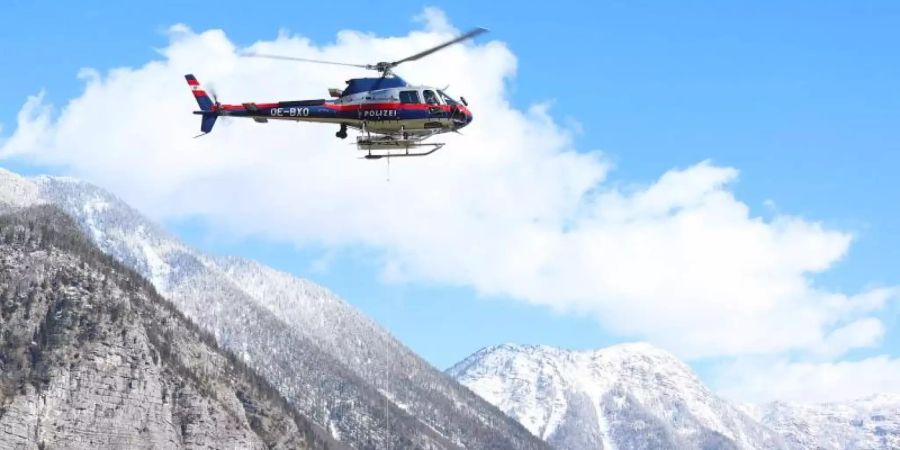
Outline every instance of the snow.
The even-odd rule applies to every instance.
[[[773,435],[752,419],[706,389],[689,368],[672,355],[643,343],[619,345],[595,351],[570,351],[544,346],[520,346],[507,344],[484,349],[448,370],[449,374],[520,422],[533,433],[551,441],[567,419],[568,399],[577,394],[586,394],[597,415],[597,426],[605,448],[615,448],[617,441],[610,429],[610,413],[604,411],[604,400],[610,401],[616,410],[626,409],[628,396],[673,428],[677,435],[689,440],[709,431],[719,433],[737,443],[740,448],[769,448]]]
[[[880,394],[855,401],[839,403],[822,403],[810,405],[776,402],[758,407],[761,419],[767,425],[786,436],[789,442],[799,448],[818,448],[824,450],[851,449],[900,449],[900,394]]]
[[[565,440],[556,431],[566,429],[566,411],[571,408],[569,400],[577,393],[587,394],[597,418],[597,427],[604,449],[614,448],[621,443],[623,448],[630,448],[644,437],[645,429],[636,429],[633,437],[614,432],[611,423],[630,408],[629,397],[675,431],[683,440],[671,445],[675,448],[700,448],[692,440],[708,431],[720,433],[741,449],[769,449],[774,448],[840,450],[900,450],[900,395],[884,394],[851,402],[804,405],[777,402],[766,405],[730,404],[709,391],[686,365],[670,354],[647,344],[624,344],[593,351],[570,351],[544,346],[498,345],[481,350],[448,370],[449,374],[520,422],[533,433],[553,443]],[[565,447],[574,450],[588,450],[584,447]]]
[[[155,245],[150,240],[144,227],[139,227],[134,237],[136,238],[132,245],[139,249],[147,264],[147,269],[149,276],[149,280],[162,292],[166,292],[169,288],[169,284],[168,280],[172,270],[171,266],[166,262]]]
[[[15,207],[28,206],[46,202],[41,198],[39,187],[32,181],[0,167],[0,205],[5,205]]]
[[[85,220],[86,226],[92,239],[96,242],[102,242],[106,240],[102,229],[96,221],[95,216],[108,210],[111,205],[99,196],[94,196],[93,198],[84,203],[82,209]]]

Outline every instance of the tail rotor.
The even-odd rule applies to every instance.
[[[213,111],[221,111],[221,103],[220,103],[216,87],[211,82],[208,86],[207,91],[212,99],[213,105]]]

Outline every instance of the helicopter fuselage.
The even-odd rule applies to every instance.
[[[272,120],[283,120],[338,124],[344,127],[358,128],[366,132],[395,136],[410,136],[431,135],[449,131],[455,131],[471,123],[473,116],[465,104],[453,99],[439,89],[426,86],[409,86],[397,77],[389,79],[392,83],[383,83],[384,79],[360,79],[350,80],[348,88],[343,91],[341,97],[331,100],[326,99],[285,101],[271,103],[213,104],[207,109],[195,112],[194,114],[250,118],[262,124]],[[382,88],[371,90],[358,90],[371,85]],[[389,87],[379,86],[377,82],[393,85]],[[195,93],[206,94],[202,90],[196,89]]]

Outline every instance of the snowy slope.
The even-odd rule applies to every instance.
[[[248,260],[207,256],[185,245],[114,196],[94,186],[69,178],[39,177],[25,179],[0,168],[0,203],[21,205],[38,202],[51,202],[69,213],[103,251],[138,271],[190,318],[214,334],[220,344],[244,357],[301,411],[340,438],[358,448],[384,448],[389,441],[392,448],[455,449],[547,449],[547,445],[491,405],[421,359],[376,324],[322,287]],[[383,392],[388,378],[391,391]],[[386,396],[390,409],[385,414]]]
[[[42,202],[39,188],[36,184],[29,180],[12,173],[0,167],[0,207],[8,208],[34,205]]]
[[[823,403],[812,405],[804,405],[779,402],[771,403],[758,409],[760,421],[784,435],[789,444],[796,448],[831,450],[856,449],[900,449],[900,395],[882,394],[860,400],[841,403]]]
[[[531,431],[561,450],[664,448],[712,448],[775,449],[785,447],[780,437],[705,388],[689,368],[672,355],[646,344],[623,344],[595,351],[570,351],[544,346],[501,345],[483,349],[448,370],[449,374],[522,423]]]

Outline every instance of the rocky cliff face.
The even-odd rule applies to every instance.
[[[535,434],[545,439],[559,450],[634,449],[777,449],[786,447],[780,436],[708,390],[687,366],[670,354],[645,344],[624,344],[594,351],[570,351],[544,346],[501,345],[482,350],[451,368],[448,373],[522,423]]]
[[[353,307],[320,286],[244,259],[210,257],[187,247],[109,193],[78,180],[43,177],[28,179],[0,170],[0,192],[28,192],[28,197],[8,195],[20,204],[51,203],[65,210],[103,251],[132,268],[152,282],[155,288],[202,328],[211,332],[222,346],[233,351],[270,381],[299,411],[330,431],[333,436],[362,450],[383,448],[521,450],[549,449],[548,445],[484,400],[434,368]]]
[[[84,238],[71,220],[55,208],[41,206],[0,216],[0,443],[4,449],[241,448],[346,449],[294,410],[266,381],[232,355],[219,350],[212,337],[193,324],[137,274],[113,260]]]

